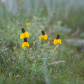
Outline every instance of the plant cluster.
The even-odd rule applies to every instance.
[[[23,28],[21,28],[22,32],[21,36],[20,34],[20,39],[23,39],[24,37],[24,43],[22,43],[22,47],[27,46],[29,47],[29,43],[27,42],[27,38],[25,37],[29,37],[29,33],[24,31],[26,30]],[[41,33],[43,34],[39,36],[40,41],[42,39],[47,40],[48,38],[48,36],[44,34],[46,33],[42,30]],[[56,43],[60,43],[61,45],[61,40],[59,39],[60,35],[58,33],[56,39],[55,38],[53,44],[56,45],[58,44]],[[28,21],[28,19],[26,25],[29,26],[30,24]]]

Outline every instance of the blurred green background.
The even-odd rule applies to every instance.
[[[0,84],[48,84],[50,79],[50,84],[84,84],[84,36],[84,0],[0,0],[0,75]],[[44,62],[42,58],[38,59],[38,56],[40,56],[43,54],[46,58],[49,54],[50,57],[51,50],[56,46],[53,45],[53,41],[56,37],[57,34],[60,34],[60,39],[62,40],[62,44],[57,49],[51,56],[52,59],[48,59],[47,63],[52,63],[56,61],[63,60],[66,62],[65,65],[61,64],[59,64],[55,66],[51,66],[47,67],[46,72],[44,68],[44,71],[50,76],[46,76],[45,73],[42,73],[43,70],[39,69],[41,62],[43,63]],[[26,53],[23,48],[22,50],[21,45],[24,41],[20,39],[21,29],[23,26],[27,32],[28,31],[30,36],[28,39],[28,41],[30,45],[30,47]],[[38,44],[39,40],[39,37],[41,34],[41,32],[43,29],[48,36],[48,40],[45,43],[49,42],[49,45],[44,45],[43,49],[36,47],[41,45]],[[26,26],[26,20],[28,19],[30,23],[30,26]],[[31,65],[27,67],[29,69],[25,69],[25,65],[27,65],[27,64]],[[30,57],[32,57],[32,59],[34,55],[35,56],[33,61]],[[35,63],[36,61],[37,59],[39,63],[40,64]],[[41,67],[45,65],[41,64],[43,65]]]
[[[83,24],[84,20],[83,14],[84,16],[84,1],[82,0],[78,1],[80,0],[51,0],[53,1],[49,0],[19,0],[21,1],[17,0],[1,0],[0,3],[0,17],[2,17],[6,19],[7,18],[8,18],[10,14],[10,18],[13,19],[14,19],[15,16],[16,20],[19,16],[23,16],[22,17],[18,19],[28,18],[30,19],[34,16],[41,17],[46,17],[50,22],[50,24],[54,24],[56,21],[60,20],[62,21],[62,25],[68,25],[68,26],[73,28],[76,29],[78,25],[80,28],[80,30],[82,30],[84,26]]]

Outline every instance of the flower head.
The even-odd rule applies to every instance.
[[[24,43],[22,43],[22,47],[27,46],[29,47],[29,43],[28,43],[26,38],[24,38]]]
[[[42,35],[39,36],[40,41],[43,37],[44,40],[47,40],[48,36],[44,34],[46,33],[42,30],[41,33],[42,31]]]
[[[28,22],[28,18],[27,21],[26,25],[29,26],[31,24]]]
[[[29,24],[31,23],[26,23],[27,26],[31,25]]]
[[[22,34],[20,35],[20,39],[23,39],[25,37],[29,37],[29,33],[27,32],[25,32],[24,28],[20,28],[22,29]]]
[[[59,43],[61,44],[61,40],[59,39],[60,35],[58,34],[56,38],[55,40],[54,38],[54,42],[53,42],[55,46],[58,42]]]

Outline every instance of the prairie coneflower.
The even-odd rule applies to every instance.
[[[27,32],[25,32],[24,28],[20,28],[22,29],[22,34],[20,35],[20,39],[23,39],[25,37],[29,37],[29,33]]]
[[[54,42],[53,42],[55,46],[58,42],[59,43],[61,44],[61,40],[59,39],[60,35],[58,34],[56,38],[55,40],[54,38]]]
[[[26,25],[29,26],[31,24],[28,22],[28,18],[27,21]]]
[[[29,43],[28,43],[26,38],[24,38],[24,43],[22,43],[22,47],[27,46],[29,47]]]
[[[42,35],[39,36],[40,41],[42,38],[45,40],[49,37],[46,35],[45,34],[45,33],[42,29],[41,33],[42,31]]]

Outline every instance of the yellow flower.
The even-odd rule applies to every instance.
[[[39,36],[40,41],[42,38],[45,40],[48,38],[47,34],[46,36],[44,31],[40,31],[42,32],[42,35]]]
[[[24,43],[22,43],[22,47],[27,46],[29,47],[29,43],[28,43],[26,38],[24,38]]]
[[[29,26],[31,24],[27,22],[26,25]]]
[[[39,38],[41,41],[42,37],[45,41],[48,37],[47,35],[40,35]]]
[[[59,39],[54,39],[54,42],[53,42],[55,46],[58,42],[59,43],[61,44],[61,40]]]
[[[55,38],[53,43],[55,46],[58,42],[59,43],[61,44],[61,40],[59,39],[60,35],[58,34],[56,38],[56,40]]]
[[[29,47],[29,43],[28,42],[24,42],[23,44],[22,42],[22,47],[27,46]]]
[[[20,35],[20,39],[23,39],[25,37],[29,37],[29,33],[27,32],[25,32]]]

